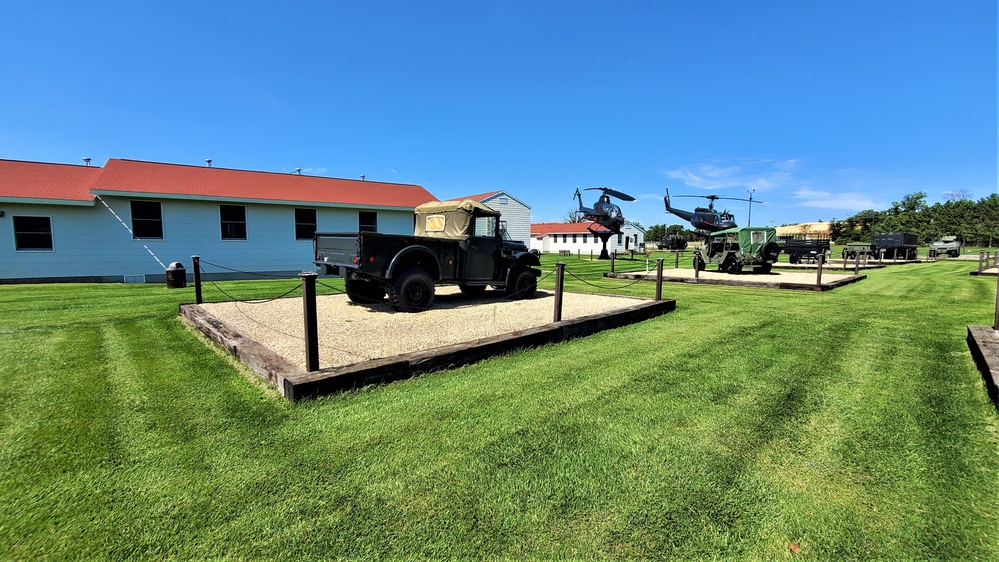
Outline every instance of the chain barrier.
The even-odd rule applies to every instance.
[[[603,286],[592,283],[578,276],[570,271],[567,270],[564,272],[577,280],[585,284],[598,289],[612,291],[617,290],[621,290],[645,281],[644,278],[640,278],[630,283],[624,285],[609,287],[611,286]]]
[[[346,293],[345,289],[342,289],[329,285],[317,280],[316,282],[317,284],[327,288],[338,294],[344,294]]]
[[[231,294],[216,283],[215,280],[208,278],[207,281],[221,293],[233,301],[241,302],[245,302],[249,304],[263,304],[286,297],[295,291],[301,288],[302,282],[298,281],[295,286],[284,293],[275,297],[264,299],[241,299]],[[199,260],[198,266],[200,273],[207,275],[208,274],[200,264],[207,264],[225,270],[243,274],[254,275],[276,279],[283,279],[287,280],[289,278],[279,276],[243,271],[216,264],[203,260]]]

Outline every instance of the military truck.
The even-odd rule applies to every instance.
[[[956,236],[945,236],[932,243],[928,252],[928,256],[932,258],[945,254],[950,257],[957,257],[960,255],[960,251],[962,244],[957,238]]]
[[[676,235],[666,235],[657,245],[657,249],[662,250],[681,251],[686,249],[688,244],[686,240],[682,236]]]
[[[435,285],[456,284],[464,294],[481,295],[490,286],[504,291],[505,296],[515,299],[529,298],[535,295],[541,262],[522,242],[503,240],[500,228],[500,213],[476,200],[429,202],[416,207],[414,235],[370,232],[346,233],[316,233],[314,237],[315,264],[323,274],[343,276],[348,297],[354,302],[366,304],[383,300],[387,294],[390,305],[398,312],[417,312],[431,308],[435,295]]]
[[[813,263],[817,260],[819,256],[823,256],[830,250],[830,237],[824,234],[820,235],[812,234],[789,234],[777,236],[777,243],[781,246],[782,252],[788,254],[790,263],[795,264],[803,262]]]
[[[753,273],[769,273],[779,257],[781,248],[776,241],[776,229],[766,227],[738,227],[719,231],[706,236],[704,247],[694,250],[694,269],[705,270],[708,263],[718,264],[718,271],[732,274],[741,272],[746,268],[752,268]]]

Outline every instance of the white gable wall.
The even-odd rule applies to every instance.
[[[482,199],[482,203],[501,213],[501,220],[505,221],[509,239],[523,242],[527,245],[530,238],[531,208],[502,191],[494,195]]]
[[[246,203],[247,240],[222,240],[218,201],[102,196],[104,200],[126,225],[131,227],[130,200],[137,199],[160,202],[163,222],[163,239],[134,240],[129,232],[99,200],[94,206],[0,203],[5,215],[0,221],[0,279],[19,279],[65,277],[96,277],[106,281],[123,281],[125,276],[146,276],[148,281],[161,281],[165,270],[148,251],[154,254],[166,265],[179,260],[192,273],[191,255],[198,255],[205,261],[246,272],[292,274],[302,271],[314,271],[312,240],[295,240],[295,208],[317,208],[317,230],[356,232],[358,227],[358,209],[337,208],[308,205],[289,205]],[[15,251],[12,216],[49,216],[54,248],[50,251]],[[366,209],[378,212],[378,232],[413,233],[413,211]],[[208,274],[224,271],[205,264],[203,268]],[[239,202],[224,202],[235,205],[244,204]]]

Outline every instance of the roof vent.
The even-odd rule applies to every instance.
[[[295,168],[294,175],[301,175],[301,168]]]
[[[207,158],[204,160],[207,166],[207,167],[211,167],[212,163],[212,159],[207,159]]]
[[[89,157],[83,157],[82,159],[86,166],[90,166],[91,158]]]
[[[360,176],[361,180],[364,181],[365,181],[365,175],[363,174],[361,175]]]

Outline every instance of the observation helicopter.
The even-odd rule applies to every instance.
[[[637,201],[634,197],[607,187],[587,188],[583,190],[599,190],[603,192],[591,208],[584,207],[578,186],[573,197],[579,200],[578,212],[584,215],[585,219],[596,223],[608,229],[614,234],[621,234],[625,219],[618,205],[611,203],[610,196],[629,202]],[[591,232],[598,233],[590,228]]]
[[[664,199],[666,211],[686,220],[698,231],[702,233],[710,233],[737,227],[732,214],[727,211],[719,211],[714,208],[714,201],[719,200],[731,200],[757,202],[752,199],[726,197],[715,195],[677,195],[673,197],[697,197],[709,199],[709,207],[695,207],[693,212],[675,208],[670,205],[670,196],[667,187]]]

